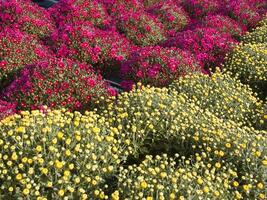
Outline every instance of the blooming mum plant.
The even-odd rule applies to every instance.
[[[10,77],[14,74],[20,69],[24,67],[24,65],[33,63],[45,58],[50,57],[52,54],[47,47],[46,47],[39,41],[35,38],[30,35],[21,32],[17,29],[10,28],[6,28],[0,32],[0,47],[1,45],[0,52],[0,81],[4,85],[3,81],[10,82]]]
[[[260,11],[255,4],[251,3],[253,2],[249,0],[227,0],[226,4],[226,8],[225,8],[228,15],[234,19],[235,19],[240,23],[246,26],[247,26],[248,29],[255,27],[256,25],[262,18]]]
[[[184,11],[182,7],[177,5],[175,2],[171,1],[163,1],[165,2],[160,2],[156,4],[155,4],[148,8],[148,12],[149,12],[155,15],[164,26],[164,28],[168,31],[170,35],[172,35],[181,30],[189,23],[190,19],[186,12]]]
[[[211,77],[207,75],[198,73],[182,77],[178,80],[173,83],[170,87],[176,89],[179,93],[183,93],[189,97],[189,101],[196,102],[197,105],[204,109],[208,110],[218,117],[223,119],[236,121],[238,123],[240,122],[244,125],[250,126],[256,123],[260,117],[257,114],[261,107],[261,102],[255,97],[253,92],[247,85],[243,85],[238,79],[231,77],[231,74],[227,72],[222,74],[220,71],[216,71],[216,73],[212,73]]]
[[[29,0],[11,0],[7,1],[0,1],[0,18],[1,26],[14,26],[19,29],[40,39],[48,37],[55,28],[54,22],[51,17],[48,11]]]
[[[227,16],[219,14],[215,15],[209,15],[203,18],[203,19],[202,23],[205,27],[214,28],[223,33],[229,34],[233,37],[236,38],[240,38],[240,36],[244,35],[246,30],[246,26],[240,24],[234,20]]]
[[[104,28],[108,26],[111,22],[111,18],[107,12],[106,8],[101,1],[93,0],[94,1],[78,0],[63,0],[58,3],[54,6],[48,9],[53,16],[58,26],[63,26],[67,23],[69,24],[73,23],[77,23],[79,24],[84,22],[87,21],[91,22],[92,24],[99,28]]]
[[[6,118],[0,122],[0,147],[1,145],[0,156],[1,163],[0,178],[1,185],[0,194],[0,198],[15,199],[61,199],[65,198],[82,199],[108,199],[108,193],[109,189],[112,185],[120,163],[126,158],[123,155],[124,147],[118,146],[114,133],[106,125],[106,120],[91,112],[86,112],[84,116],[78,112],[71,113],[63,109],[58,110],[48,110],[44,113],[36,110],[31,112],[25,111],[20,114]]]
[[[63,57],[68,57],[74,60],[85,63],[90,64],[97,66],[99,70],[105,71],[105,67],[109,66],[112,67],[116,67],[118,63],[127,58],[128,54],[131,52],[132,44],[124,37],[118,33],[114,31],[103,31],[95,28],[89,25],[80,25],[76,26],[66,26],[63,28],[58,30],[52,34],[52,39],[55,43],[56,50],[58,56]]]
[[[231,183],[234,178],[233,171],[228,171],[228,169],[220,169],[216,168],[215,164],[209,164],[202,161],[203,155],[197,155],[198,161],[194,162],[192,160],[176,154],[175,158],[171,158],[164,154],[163,155],[149,156],[151,155],[146,156],[144,160],[138,165],[134,164],[126,168],[121,168],[119,176],[118,190],[112,194],[113,200],[117,197],[125,199],[146,199],[150,200],[155,199],[166,199],[173,200],[177,199],[182,200],[188,199],[191,196],[201,199],[209,198],[214,199],[230,198],[236,195],[230,188],[234,190],[234,186],[230,185],[227,187],[224,186],[225,183]]]
[[[245,35],[242,38],[242,42],[245,43],[257,44],[258,43],[265,43],[266,45],[267,41],[267,23],[265,24],[264,25],[264,20],[259,24],[261,25],[255,28],[255,29],[249,32]]]
[[[174,46],[192,52],[205,69],[211,68],[215,66],[220,66],[224,61],[226,54],[232,50],[233,46],[236,42],[229,34],[223,33],[214,28],[202,27],[197,27],[196,29],[183,31],[179,33],[173,38],[171,38],[162,45],[165,46]]]
[[[122,64],[121,71],[122,77],[126,80],[132,80],[136,82],[140,81],[144,84],[148,84],[156,86],[166,86],[179,77],[187,74],[190,72],[201,71],[200,67],[198,63],[190,53],[181,50],[176,48],[165,48],[158,46],[148,46],[139,49],[132,54],[127,61]]]
[[[53,58],[53,59],[41,61],[35,64],[25,67],[12,83],[6,88],[3,94],[9,101],[18,103],[18,109],[35,109],[41,106],[46,105],[52,108],[66,107],[70,110],[82,110],[89,109],[97,104],[104,98],[114,93],[113,89],[109,88],[100,75],[95,74],[91,67],[66,59],[59,59]]]
[[[162,23],[160,23],[158,19],[152,15],[146,12],[142,11],[135,12],[131,11],[125,11],[118,17],[117,18],[116,22],[118,30],[122,33],[135,44],[141,46],[155,45],[166,39],[166,32]]]
[[[217,13],[220,9],[221,5],[219,0],[209,1],[211,0],[182,0],[182,4],[185,9],[191,16],[191,17],[199,19],[209,14],[213,14]]]
[[[175,153],[188,157],[198,155],[204,155],[199,159],[206,162],[209,166],[213,165],[219,170],[224,169],[224,166],[228,166],[234,171],[236,190],[245,198],[254,199],[264,192],[264,184],[267,161],[266,131],[258,131],[250,127],[242,127],[235,121],[228,120],[218,117],[208,110],[204,110],[198,106],[196,102],[189,102],[187,96],[172,90],[149,87],[138,87],[130,92],[119,95],[117,102],[110,104],[107,110],[103,112],[104,117],[111,118],[110,122],[115,126],[120,128],[121,134],[124,138],[129,140],[129,153],[134,155],[146,152],[155,154],[159,152],[167,152],[172,155]],[[229,185],[235,183],[225,181],[225,187],[231,190]]]
[[[251,43],[245,44],[241,43],[235,47],[232,53],[228,55],[226,60],[225,67],[228,70],[232,72],[244,83],[249,84],[256,91],[260,93],[263,97],[266,96],[266,92],[265,88],[267,87],[267,67],[266,69],[267,61],[267,44],[263,43],[253,44],[249,44]]]

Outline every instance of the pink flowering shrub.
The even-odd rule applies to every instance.
[[[155,4],[148,8],[148,11],[156,16],[159,20],[164,26],[164,28],[170,32],[170,33],[177,32],[184,28],[189,22],[190,19],[186,12],[185,12],[181,6],[177,6],[174,2],[170,1],[165,1]]]
[[[178,33],[176,37],[170,39],[163,44],[163,46],[173,46],[181,48],[189,51],[193,53],[198,61],[207,69],[211,67],[221,66],[220,65],[224,60],[225,55],[232,50],[233,44],[237,42],[228,34],[220,32],[213,28],[197,28],[193,30],[189,30]]]
[[[261,1],[243,0],[226,0],[226,11],[228,15],[234,19],[235,19],[240,23],[248,27],[248,28],[252,28],[256,26],[257,24],[262,18],[261,14],[259,9]]]
[[[219,15],[209,15],[204,18],[202,23],[205,27],[214,28],[223,33],[225,33],[229,34],[233,37],[238,38],[243,35],[244,35],[246,31],[246,27],[239,24],[239,23],[232,19],[227,16],[222,15],[218,14]]]
[[[128,1],[122,0],[102,0],[102,1],[106,2],[104,3],[109,11],[110,15],[111,15],[114,17],[118,17],[122,15],[124,14],[122,13],[133,12],[140,12],[145,11],[145,8],[141,0],[126,0]]]
[[[166,86],[179,77],[187,74],[191,72],[200,71],[198,63],[190,53],[181,50],[176,48],[165,48],[158,46],[147,46],[140,49],[133,53],[127,61],[122,64],[121,71],[122,76],[125,80],[122,84],[122,86],[129,88],[131,83],[131,80],[136,82],[140,81],[145,84],[149,84],[155,86]]]
[[[194,18],[200,18],[205,16],[209,14],[213,14],[217,13],[220,9],[221,7],[220,0],[183,0],[182,4],[186,11]]]
[[[130,42],[126,38],[114,31],[105,31],[97,29],[91,26],[87,26],[65,26],[64,28],[56,30],[52,35],[52,40],[55,41],[57,54],[61,57],[68,57],[77,61],[84,62],[84,63],[97,65],[98,68],[104,70],[104,66],[114,66],[113,64],[117,63],[127,58],[132,46]]]
[[[15,113],[16,111],[16,105],[2,100],[0,100],[0,120],[1,120],[6,117],[10,115]]]
[[[104,28],[108,26],[111,22],[111,18],[108,14],[106,8],[100,1],[94,0],[86,1],[88,0],[63,0],[58,2],[55,6],[52,6],[49,10],[51,14],[52,15],[53,15],[56,22],[58,26],[61,26],[67,23],[82,23],[86,21],[88,21],[94,25],[99,28]]]
[[[104,98],[115,92],[111,89],[108,89],[107,84],[103,81],[101,76],[94,73],[93,69],[89,66],[85,64],[80,64],[67,59],[52,59],[41,61],[33,65],[30,65],[24,68],[13,82],[4,90],[3,95],[5,99],[11,102],[16,102],[18,106],[18,109],[35,109],[41,106],[46,105],[51,108],[57,108],[64,107],[73,110],[81,110],[88,109],[96,105],[100,100],[100,98]]]
[[[157,18],[145,12],[124,12],[117,20],[117,27],[119,31],[125,34],[127,38],[137,45],[142,46],[155,45],[162,41],[166,39],[165,34],[166,36],[166,33],[163,26],[157,19]]]
[[[11,0],[5,1],[0,1],[0,24],[3,26],[14,26],[27,33],[39,38],[44,38],[48,37],[55,27],[52,19],[47,11],[31,1],[32,0]]]
[[[50,51],[35,38],[30,35],[23,33],[16,29],[12,28],[6,28],[0,32],[0,82],[3,87],[4,83],[2,81],[6,80],[10,76],[15,73],[25,65],[33,63],[43,58],[51,56]]]

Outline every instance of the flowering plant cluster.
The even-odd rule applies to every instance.
[[[133,90],[129,93],[124,93],[118,97],[118,101],[109,105],[107,110],[103,111],[103,116],[110,119],[113,125],[120,127],[123,137],[131,141],[128,148],[132,149],[132,154],[138,157],[138,155],[161,152],[166,152],[170,155],[177,153],[185,158],[196,156],[194,159],[190,159],[185,162],[191,165],[196,161],[203,161],[204,167],[220,171],[226,169],[235,177],[229,182],[225,176],[221,181],[225,189],[237,196],[250,199],[260,198],[264,200],[264,176],[267,160],[266,131],[258,131],[250,127],[241,127],[239,123],[231,120],[225,120],[216,116],[208,110],[204,110],[198,106],[197,100],[189,102],[185,100],[189,97],[172,90],[141,86]],[[158,166],[160,169],[153,174],[153,169],[149,169],[154,180],[153,184],[150,179],[145,179],[149,175],[144,173],[143,179],[138,177],[138,172],[140,168],[133,167],[133,173],[136,172],[134,180],[122,174],[121,191],[126,189],[126,192],[121,192],[127,197],[134,195],[137,189],[140,191],[140,198],[146,197],[146,195],[156,195],[157,190],[161,190],[158,194],[162,192],[163,196],[172,193],[169,189],[171,185],[161,179],[173,178],[166,175],[165,167]],[[188,190],[184,190],[174,183],[178,188],[173,188],[175,195],[181,195],[186,196],[191,194]],[[209,193],[209,195],[219,195],[221,200],[225,194],[221,191],[216,192],[208,188],[205,193]],[[202,190],[198,195],[202,195],[204,186],[213,187],[209,184],[200,185],[200,188],[195,188]],[[147,187],[142,187],[140,181],[146,181]],[[160,176],[160,172],[165,172],[165,175]],[[115,196],[120,194],[116,191]],[[232,110],[236,107],[233,105]]]
[[[49,60],[41,61],[33,65],[30,65],[24,68],[13,82],[7,87],[3,93],[4,97],[11,102],[16,102],[19,109],[35,109],[40,107],[46,105],[52,108],[57,108],[64,107],[73,110],[83,110],[88,109],[93,105],[97,104],[101,99],[106,97],[110,94],[116,95],[113,90],[108,88],[100,75],[96,75],[92,69],[92,68],[84,64],[80,64],[67,59],[51,59]]]
[[[181,48],[184,50],[187,50],[193,53],[198,61],[207,69],[211,67],[218,66],[223,63],[225,55],[231,50],[234,43],[236,42],[229,34],[223,33],[213,28],[200,27],[192,30],[188,30],[178,33],[176,37],[170,39],[164,43],[164,46],[173,46]]]
[[[33,63],[41,59],[46,58],[51,56],[50,52],[46,46],[42,45],[40,41],[30,35],[25,34],[21,32],[17,29],[11,28],[4,28],[0,33],[0,83],[5,79],[9,81],[11,75],[15,73],[20,69],[24,67],[24,65]]]
[[[142,46],[155,45],[159,43],[164,40],[165,40],[166,36],[164,35],[166,35],[163,24],[159,22],[157,18],[150,14],[145,12],[140,11],[136,12],[131,11],[127,11],[117,18],[117,27],[119,31],[125,34],[127,38],[137,45]]]
[[[234,20],[227,16],[218,14],[216,15],[209,15],[203,18],[202,24],[206,27],[214,28],[223,33],[230,34],[232,37],[237,38],[245,34],[246,28],[246,27],[240,24]]]
[[[8,116],[15,113],[16,109],[16,105],[2,100],[0,100],[0,120],[7,117]]]
[[[111,18],[107,12],[106,8],[100,1],[94,0],[87,1],[85,0],[63,0],[58,3],[54,6],[49,9],[50,13],[52,13],[58,26],[61,26],[70,23],[77,23],[79,24],[84,22],[87,21],[91,22],[92,24],[99,28],[104,28],[108,26],[111,22]]]
[[[266,61],[267,55],[265,38],[266,32],[266,2],[262,0],[151,0],[63,0],[53,7],[46,11],[38,7],[29,0],[0,1],[0,199],[45,200],[74,199],[89,200],[109,199],[113,200],[128,199],[153,200],[216,199],[266,199],[267,135]],[[116,79],[121,75],[121,87],[132,90],[118,94],[102,77]],[[256,26],[260,26],[244,36],[245,30],[249,31]]]
[[[171,1],[164,1],[159,3],[158,3],[151,6],[152,7],[147,8],[148,12],[149,12],[155,15],[163,25],[166,31],[167,30],[171,35],[181,30],[188,24],[190,19],[188,15],[186,13],[181,6],[179,6],[173,2]]]
[[[201,18],[207,15],[217,13],[220,9],[221,5],[219,0],[210,1],[208,0],[182,0],[182,4],[188,13],[194,18]]]
[[[261,14],[259,8],[263,2],[260,0],[261,1],[247,0],[226,0],[226,11],[229,16],[235,19],[242,24],[248,27],[248,28],[255,27],[257,24],[261,19]]]
[[[140,48],[131,55],[127,61],[122,64],[121,71],[121,75],[127,80],[140,81],[145,84],[148,84],[156,86],[166,86],[179,77],[187,74],[190,72],[201,71],[200,67],[198,63],[190,53],[181,50],[176,48],[165,48],[158,46],[153,47],[149,46],[147,47]]]
[[[256,27],[253,31],[248,32],[247,34],[242,37],[242,42],[245,43],[257,44],[258,43],[267,43],[267,16],[265,20],[266,21],[264,24],[264,20],[261,21],[260,26]]]
[[[107,181],[114,178],[120,162],[124,160],[123,150],[124,148],[117,145],[117,140],[115,137],[115,132],[107,128],[105,119],[94,113],[88,112],[83,116],[79,112],[71,113],[63,109],[60,110],[48,110],[44,113],[39,111],[24,111],[19,115],[12,116],[0,121],[0,145],[1,149],[0,154],[0,180],[1,184],[0,195],[1,198],[22,199],[32,198],[40,200],[69,198],[74,199],[108,199],[107,192],[111,185],[107,185]]]
[[[231,54],[227,57],[225,65],[226,69],[232,72],[244,83],[249,84],[253,88],[260,93],[262,92],[266,94],[265,88],[267,87],[267,70],[266,66],[267,62],[267,44],[263,43],[251,44],[252,43],[245,44],[241,43],[236,46]]]
[[[52,19],[48,12],[45,9],[41,8],[30,0],[10,0],[8,1],[0,1],[0,20],[1,26],[13,26],[20,29],[20,30],[32,35],[38,38],[44,38],[48,37],[55,27]]]
[[[52,34],[52,38],[55,43],[56,49],[58,56],[63,57],[68,57],[75,60],[89,64],[97,65],[100,69],[105,67],[107,65],[112,65],[112,63],[116,63],[126,59],[132,47],[131,43],[127,39],[116,32],[112,31],[106,31],[100,30],[89,25],[78,25],[76,26],[66,26],[63,28],[58,30]]]
[[[256,124],[260,118],[259,114],[257,113],[261,108],[262,104],[254,95],[254,94],[248,86],[241,83],[236,78],[232,78],[230,73],[226,72],[222,73],[218,71],[216,73],[212,73],[211,77],[207,75],[198,73],[185,76],[180,78],[171,85],[170,87],[187,96],[189,101],[196,102],[197,106],[202,108],[208,110],[219,118],[229,120],[235,121],[243,125],[247,125],[251,126]]]
[[[195,162],[190,159],[182,158],[177,154],[175,155],[175,159],[168,157],[165,153],[161,156],[146,156],[146,158],[140,165],[132,165],[127,168],[122,168],[119,175],[119,189],[112,194],[114,198],[117,195],[125,199],[145,199],[149,200],[158,199],[167,199],[172,200],[176,199],[183,200],[190,198],[191,195],[203,199],[212,199],[231,198],[235,196],[235,193],[229,190],[231,188],[236,189],[230,184],[235,179],[234,171],[221,170],[215,167],[216,164],[208,164],[202,161],[203,155],[197,155],[198,161]],[[223,186],[227,184],[227,187]]]
[[[128,198],[145,199],[165,198],[170,199],[186,199],[193,194],[198,198],[227,199],[234,196],[238,199],[265,199],[265,176],[267,161],[266,131],[258,131],[250,127],[242,127],[237,123],[230,120],[226,121],[216,116],[208,110],[204,110],[197,105],[197,101],[187,102],[187,96],[171,89],[164,88],[144,87],[139,84],[131,92],[119,94],[117,101],[109,102],[106,108],[97,111],[87,112],[83,115],[78,112],[71,113],[64,109],[51,111],[46,109],[42,112],[38,111],[24,111],[19,115],[14,115],[6,118],[0,122],[0,141],[1,149],[0,154],[1,166],[0,177],[1,185],[0,196],[4,198],[17,198],[60,199],[67,198],[94,199],[124,199]],[[142,162],[127,163],[132,156],[136,158],[143,153],[161,154],[167,152],[161,156],[146,156]]]

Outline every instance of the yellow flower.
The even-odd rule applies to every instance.
[[[92,132],[96,134],[100,133],[100,129],[98,127],[94,127],[92,130],[94,131]]]
[[[221,166],[221,165],[218,161],[215,165],[216,168],[220,168]]]
[[[119,191],[116,190],[116,191],[111,194],[111,196],[112,200],[119,200]]]
[[[258,183],[257,186],[259,189],[263,189],[264,185],[262,183]]]
[[[19,127],[15,130],[19,133],[26,133],[26,131],[25,127]]]
[[[140,184],[140,185],[142,189],[146,189],[148,185],[146,182],[147,181],[142,181]]]
[[[149,196],[145,199],[148,200],[153,200],[153,197]]]
[[[172,200],[176,198],[175,194],[173,193],[170,194],[170,199],[172,199]]]
[[[66,157],[67,156],[70,156],[71,154],[70,150],[67,149],[65,152]]]
[[[17,180],[21,180],[22,179],[22,175],[21,174],[17,174],[16,177]]]
[[[203,189],[204,194],[205,193],[208,193],[209,191],[209,187],[205,186]]]
[[[69,164],[69,168],[70,170],[74,169],[74,164],[70,163],[72,164]]]
[[[63,189],[62,189],[58,191],[58,195],[62,197],[63,195],[64,197],[64,193],[65,193]]]
[[[201,185],[202,183],[203,185],[203,180],[200,178],[198,178],[197,181],[197,183]]]
[[[12,187],[10,187],[8,188],[9,192],[11,192],[15,189]]]
[[[17,160],[18,157],[16,153],[13,153],[11,157],[13,161],[14,160]]]
[[[63,163],[60,161],[56,160],[55,162],[55,166],[57,169],[61,169],[63,167]]]
[[[53,183],[49,181],[48,183],[47,181],[47,187],[52,187],[53,185]]]
[[[38,152],[41,152],[42,150],[42,148],[39,144],[36,148],[37,153]]]
[[[26,195],[28,195],[30,191],[28,190],[30,189],[26,188],[23,190],[23,194]]]
[[[64,135],[64,133],[60,131],[57,133],[57,137],[60,139],[62,139]]]
[[[262,164],[265,166],[267,166],[267,159],[266,159],[262,161]]]
[[[265,194],[261,193],[259,195],[260,200],[261,199],[265,199]]]
[[[48,173],[48,169],[46,168],[42,168],[41,173],[46,175]]]
[[[238,187],[239,185],[240,184],[236,181],[234,181],[233,184],[234,187]]]
[[[243,185],[243,189],[246,191],[250,190],[249,189],[249,186],[247,185]]]
[[[71,143],[71,139],[69,138],[66,140],[66,144],[69,145]]]

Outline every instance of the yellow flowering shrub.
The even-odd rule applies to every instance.
[[[197,153],[206,155],[206,162],[210,162],[220,168],[227,163],[238,170],[238,181],[245,185],[248,184],[255,186],[256,183],[265,181],[266,168],[264,163],[267,157],[267,142],[266,131],[259,131],[249,127],[240,127],[241,124],[231,120],[225,120],[218,117],[208,110],[203,110],[194,102],[188,101],[185,94],[180,94],[176,91],[164,88],[144,87],[140,86],[129,93],[124,93],[120,95],[115,103],[111,104],[104,114],[114,125],[120,127],[120,134],[124,137],[124,141],[128,141],[130,154],[145,154],[149,153],[156,154],[164,152],[171,154],[178,153],[187,157]],[[242,190],[239,191],[245,196],[253,199],[258,194],[253,187],[248,194]]]
[[[267,44],[265,43],[252,44],[248,43],[249,44],[244,44],[240,43],[240,44],[236,46],[231,54],[227,56],[225,66],[225,68],[234,73],[242,82],[250,85],[254,89],[259,92],[261,91],[263,92],[262,96],[266,96],[267,78]]]
[[[258,121],[257,111],[261,107],[261,102],[256,98],[251,90],[247,85],[243,85],[240,81],[235,78],[232,78],[230,73],[222,73],[217,71],[210,76],[208,75],[198,73],[185,76],[174,82],[170,87],[176,90],[180,93],[183,93],[188,96],[188,101],[194,102],[203,109],[207,109],[213,114],[222,119],[228,119],[248,125],[254,124]]]
[[[243,43],[250,43],[254,44],[261,43],[267,43],[267,24],[263,24],[262,26],[257,27],[252,31],[247,33],[246,35],[242,36],[242,39]]]
[[[152,150],[160,152],[173,147],[164,142],[169,139],[166,134],[166,130],[169,130],[173,124],[173,120],[181,115],[181,113],[186,113],[189,115],[196,115],[198,111],[194,104],[186,103],[186,96],[180,95],[175,91],[167,88],[145,87],[140,85],[129,92],[121,93],[116,100],[116,101],[109,104],[107,109],[102,112],[102,115],[110,121],[113,126],[118,127],[120,135],[123,137],[121,141],[128,144],[129,151],[131,155],[146,154]]]
[[[121,168],[118,180],[118,190],[113,193],[114,198],[116,193],[123,199],[140,199],[153,200],[151,199],[159,200],[163,199],[170,200],[178,199],[179,200],[191,199],[193,196],[196,199],[232,199],[237,191],[232,184],[236,176],[236,172],[229,168],[218,169],[215,165],[205,163],[200,160],[195,162],[190,159],[176,155],[175,159],[168,157],[165,153],[161,156],[146,156],[146,159],[138,165],[132,165],[127,168]]]
[[[25,111],[20,115],[16,115],[6,118],[0,122],[0,199],[61,199],[68,197],[67,199],[107,199],[106,191],[108,191],[108,180],[112,180],[117,169],[123,158],[121,154],[124,149],[119,147],[113,133],[107,127],[107,123],[105,119],[92,112],[86,112],[84,116],[78,112],[72,113],[62,110],[49,111],[48,109],[45,113],[38,111],[29,112]]]

